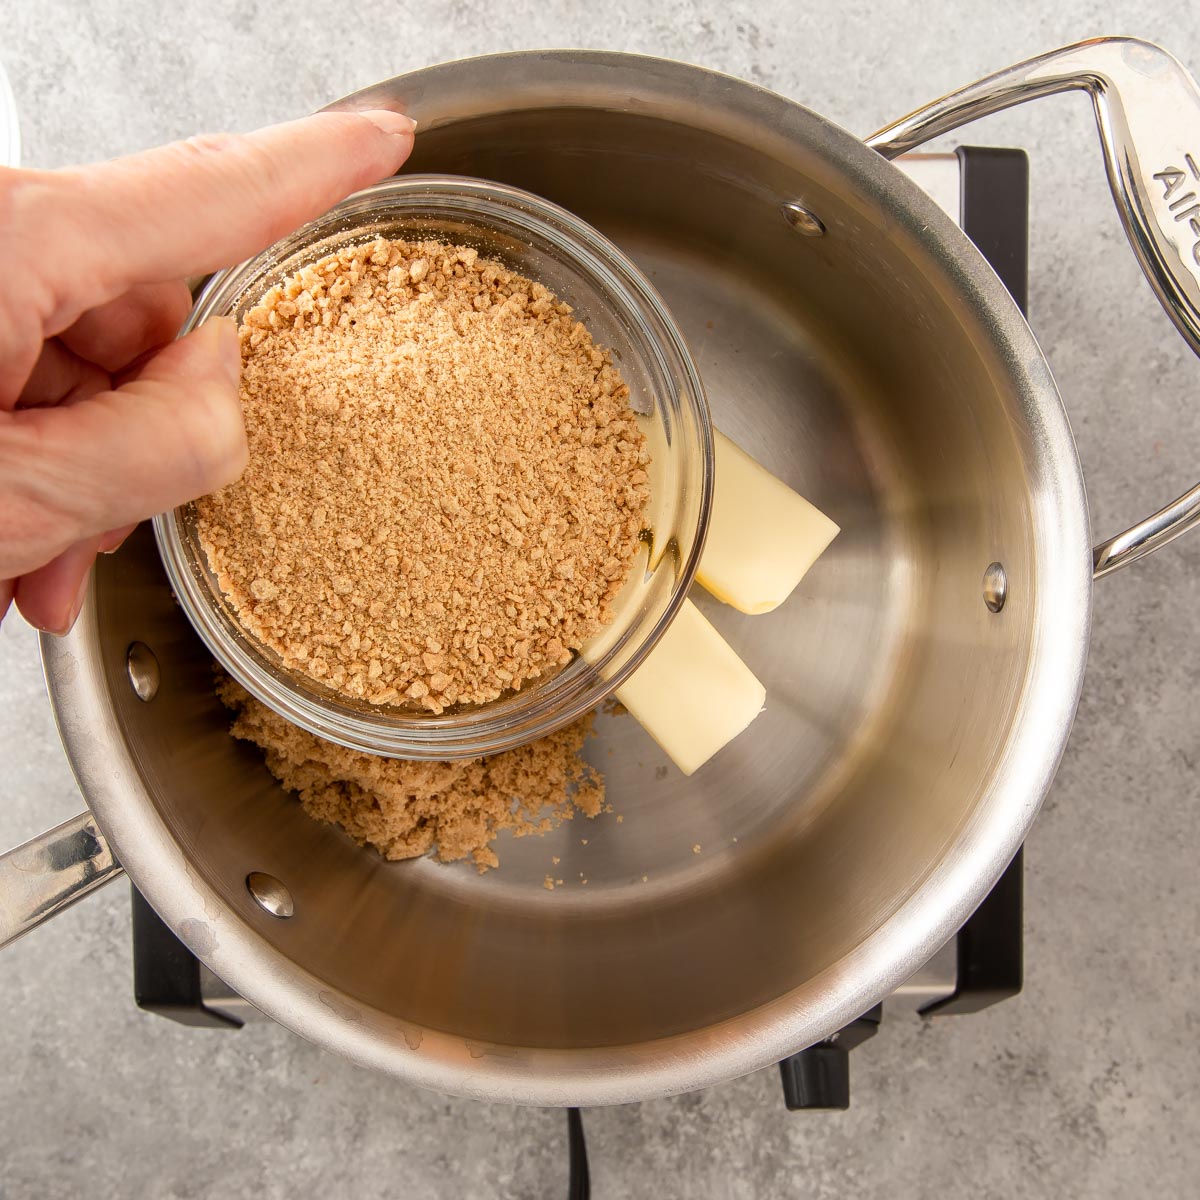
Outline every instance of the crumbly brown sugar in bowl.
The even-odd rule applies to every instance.
[[[545,288],[464,246],[379,240],[339,250],[274,287],[247,313],[242,326],[242,396],[250,448],[250,462],[240,481],[197,503],[197,530],[211,567],[243,626],[292,668],[351,697],[442,712],[448,705],[488,702],[562,665],[608,621],[637,551],[649,494],[648,453],[619,372],[570,309]]]

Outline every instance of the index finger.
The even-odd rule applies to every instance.
[[[61,332],[84,311],[122,294],[129,286],[205,273],[253,255],[362,187],[394,173],[412,152],[414,123],[403,115],[382,109],[361,113],[321,113],[243,135],[203,135],[104,163],[50,172],[30,172],[29,187],[17,189],[16,231],[37,245],[39,281],[53,300],[43,315],[45,337]]]

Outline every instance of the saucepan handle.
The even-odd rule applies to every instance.
[[[0,855],[0,949],[103,884],[121,875],[123,871],[90,813],[85,812],[17,848]]]
[[[1193,350],[1200,354],[1200,87],[1178,60],[1157,45],[1131,38],[1102,38],[1081,42],[1031,59],[947,95],[872,135],[867,144],[891,159],[975,119],[1039,97],[1074,89],[1087,91],[1092,98],[1112,193],[1134,252],[1157,297]],[[1155,550],[1200,522],[1200,488],[1198,484],[1165,508],[1098,546],[1093,550],[1094,576],[1099,578]]]

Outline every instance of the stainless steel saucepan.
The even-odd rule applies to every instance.
[[[0,920],[12,937],[123,868],[175,932],[219,977],[272,1017],[318,1043],[421,1085],[494,1100],[556,1105],[628,1101],[700,1087],[766,1065],[833,1032],[892,990],[955,932],[1019,847],[1050,784],[1075,713],[1088,643],[1092,581],[1161,545],[1200,520],[1200,487],[1093,551],[1081,468],[1051,371],[1017,307],[970,241],[889,159],[980,115],[1053,92],[1081,88],[1093,99],[1113,191],[1136,255],[1181,333],[1200,349],[1200,92],[1175,59],[1146,42],[1089,41],[1025,63],[940,100],[864,141],[783,97],[697,67],[618,54],[559,52],[501,55],[422,70],[349,96],[340,107],[401,106],[421,122],[412,170],[477,175],[530,189],[578,213],[611,237],[648,272],[682,327],[706,385],[717,424],[839,522],[844,531],[789,604],[770,616],[744,617],[714,604],[709,613],[767,686],[768,708],[750,730],[690,780],[673,771],[632,720],[605,716],[593,751],[621,817],[499,845],[503,868],[485,875],[423,861],[391,865],[308,819],[228,730],[227,716],[212,694],[210,661],[171,597],[148,534],[101,563],[77,630],[42,647],[62,738],[91,812],[0,861]]]

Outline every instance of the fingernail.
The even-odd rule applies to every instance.
[[[236,323],[230,317],[213,317],[203,323],[197,332],[207,343],[207,347],[218,360],[232,386],[237,387],[240,381],[241,369],[241,353],[237,327]]]
[[[386,109],[363,110],[360,115],[369,121],[382,131],[388,134],[409,136],[416,130],[417,123],[406,115]]]
[[[91,573],[90,567],[88,571],[84,576],[79,587],[75,598],[62,623],[49,627],[45,631],[60,637],[64,636],[69,633],[79,616],[89,588]]]
[[[113,554],[117,552],[136,528],[136,523],[128,526],[109,531],[101,537],[98,548],[100,554]]]

